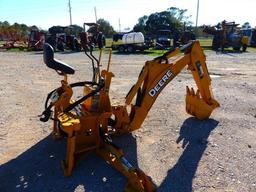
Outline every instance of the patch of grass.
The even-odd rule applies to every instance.
[[[256,53],[256,48],[252,47],[248,47],[246,51],[247,52],[251,52]]]
[[[139,55],[139,54],[143,55],[158,56],[162,55],[168,50],[156,50],[152,48],[148,49],[150,50],[146,50],[142,52],[138,51],[137,51],[133,53],[120,53],[117,51],[113,51],[114,54],[126,55],[131,54],[135,54]],[[112,43],[116,45],[121,44],[122,44],[122,41],[120,40],[117,42],[113,42],[112,38],[106,38],[106,47],[109,48],[112,46]]]
[[[113,42],[112,38],[106,38],[106,47],[111,47],[111,46]]]
[[[148,49],[150,50],[146,50],[142,52],[136,52],[132,54],[144,54],[152,56],[160,56],[164,54],[167,50],[157,50],[153,48]],[[212,38],[200,38],[198,39],[200,43],[200,44],[203,48],[205,50],[211,50]],[[111,47],[111,46],[113,42],[112,38],[106,38],[106,47]],[[121,44],[122,42],[120,39],[118,42],[114,42],[114,44]],[[129,54],[127,53],[123,53],[113,52],[116,54]]]
[[[198,39],[199,41],[201,46],[204,47],[210,47],[212,44],[212,38],[200,38]]]
[[[167,50],[162,50],[148,49],[150,50],[138,51],[131,53],[126,52],[122,53],[118,52],[117,50],[113,51],[113,54],[122,55],[143,55],[156,56],[160,56],[164,54]]]
[[[167,52],[169,50],[163,50],[149,49],[148,52],[149,52],[148,55],[153,56],[160,56]]]

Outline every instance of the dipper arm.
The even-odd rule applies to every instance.
[[[140,128],[148,113],[156,99],[169,82],[171,82],[181,71],[186,66],[188,66],[188,70],[191,70],[194,79],[198,88],[197,93],[187,87],[186,106],[186,112],[200,119],[205,119],[209,117],[211,113],[219,104],[213,97],[210,86],[211,80],[209,76],[205,60],[205,56],[200,46],[198,41],[194,41],[181,48],[177,48],[168,52],[162,56],[154,59],[151,61],[147,61],[140,74],[136,83],[129,92],[126,97],[126,105],[131,105],[131,112],[127,114],[129,121],[126,117],[121,120],[126,119],[126,123],[117,122],[116,125],[122,125],[126,131],[130,132],[139,128]],[[136,100],[135,104],[131,104],[135,97],[136,95]],[[121,113],[127,113],[126,109]],[[184,50],[184,54],[180,53]],[[120,117],[120,113],[116,116]]]

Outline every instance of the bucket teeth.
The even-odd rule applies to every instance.
[[[196,94],[193,88],[190,89],[187,85],[186,88],[187,95],[193,96],[197,96],[195,97],[200,98],[200,93],[198,89],[196,92]]]
[[[197,90],[196,95],[197,98],[200,99],[200,94],[199,90]]]
[[[190,90],[188,86],[186,86],[186,89],[187,95],[191,95],[191,94]]]
[[[193,88],[191,88],[191,95],[195,96],[195,92]]]

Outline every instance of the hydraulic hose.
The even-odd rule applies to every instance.
[[[88,81],[84,81],[82,82],[78,82],[70,84],[71,88],[76,87],[87,85],[96,85],[97,87],[96,89],[87,95],[86,95],[80,99],[68,106],[64,111],[65,112],[67,112],[73,109],[75,106],[84,101],[90,97],[94,95],[100,91],[104,86],[104,83],[101,85],[95,82]],[[40,121],[46,122],[47,121],[50,119],[52,111],[51,110],[52,106],[53,108],[53,104],[48,105],[49,100],[54,92],[62,88],[60,87],[57,88],[53,90],[49,93],[48,94],[45,103],[45,109],[40,116],[41,116]]]

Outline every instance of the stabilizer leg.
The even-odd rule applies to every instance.
[[[125,188],[124,192],[151,192],[156,191],[156,187],[151,178],[147,176],[144,172],[138,169],[133,167],[123,155],[123,152],[115,146],[110,143],[105,143],[105,146],[97,151],[97,154],[101,156],[102,158],[106,160],[106,162],[110,164],[119,171],[125,176],[127,177],[128,181]]]

